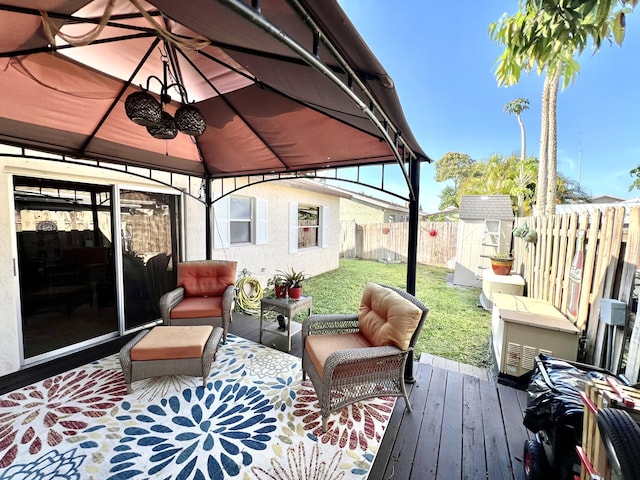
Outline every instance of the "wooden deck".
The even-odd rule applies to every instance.
[[[522,424],[523,413],[526,406],[526,392],[497,383],[489,371],[429,355],[424,355],[413,365],[417,383],[409,386],[412,412],[406,412],[403,399],[398,400],[368,480],[418,480],[439,479],[498,480],[523,479],[522,457],[523,445],[529,434]],[[259,319],[253,317],[235,314],[230,332],[250,340],[258,342]],[[299,333],[293,337],[291,354],[301,357],[301,339]],[[284,349],[286,338],[266,337],[264,343]]]

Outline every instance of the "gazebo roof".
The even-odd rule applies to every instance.
[[[402,165],[411,158],[430,161],[416,141],[406,121],[393,82],[335,1],[273,0],[258,2],[260,11],[239,0],[191,0],[187,3],[167,0],[38,0],[30,1],[0,0],[0,142],[81,158],[87,158],[214,178],[244,175],[307,171],[326,168],[396,162]],[[171,82],[183,84],[187,97],[206,117],[206,132],[197,138],[181,134],[171,141],[151,138],[144,127],[132,123],[125,114],[125,98],[146,85],[150,76],[162,77],[164,60],[170,63]],[[174,90],[166,110],[173,114],[180,105],[180,92]],[[150,80],[148,89],[158,95],[160,81]],[[193,39],[205,41],[195,49],[187,46]],[[79,39],[96,31],[86,46]]]

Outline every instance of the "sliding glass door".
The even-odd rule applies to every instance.
[[[112,187],[21,177],[14,177],[14,193],[21,303],[24,359],[31,358],[118,331],[112,221]]]
[[[81,348],[97,341],[150,324],[160,319],[159,297],[175,285],[174,267],[177,263],[179,212],[179,195],[144,192],[80,183],[15,176],[14,193],[24,359],[29,362],[62,354],[72,348]]]

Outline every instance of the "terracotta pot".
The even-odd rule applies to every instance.
[[[289,298],[294,299],[298,299],[301,297],[302,291],[302,287],[296,287],[292,288],[289,288],[288,292],[289,294]]]
[[[493,272],[497,275],[509,275],[511,271],[513,263],[513,258],[491,258],[491,265]]]
[[[276,298],[285,298],[287,294],[287,288],[286,286],[274,285],[274,290]]]

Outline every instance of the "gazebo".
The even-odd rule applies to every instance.
[[[330,172],[338,180],[342,169],[379,165],[400,169],[406,182],[410,224],[407,290],[415,293],[415,280],[420,162],[431,161],[417,143],[401,109],[394,84],[335,0],[316,2],[298,0],[244,1],[236,0],[196,0],[188,2],[121,0],[68,0],[27,2],[6,0],[0,3],[0,88],[3,93],[0,111],[0,142],[15,149],[4,157],[44,158],[74,165],[91,164],[101,168],[117,168],[172,186],[174,173],[202,180],[207,257],[211,257],[212,213],[214,202],[235,189],[235,179],[242,177],[245,184],[288,178],[319,176],[319,172]],[[164,131],[157,120],[144,120],[129,110],[139,96],[160,107],[162,115],[178,122],[185,111],[195,116],[195,125],[172,127]],[[17,268],[10,248],[0,255],[0,268],[7,273]],[[15,312],[15,297],[6,298],[0,305],[8,312]],[[16,368],[14,357],[5,360],[1,375]],[[3,328],[10,342],[19,330],[8,324]],[[222,180],[223,188],[214,190],[211,182]],[[157,180],[156,172],[164,172],[166,180]]]

